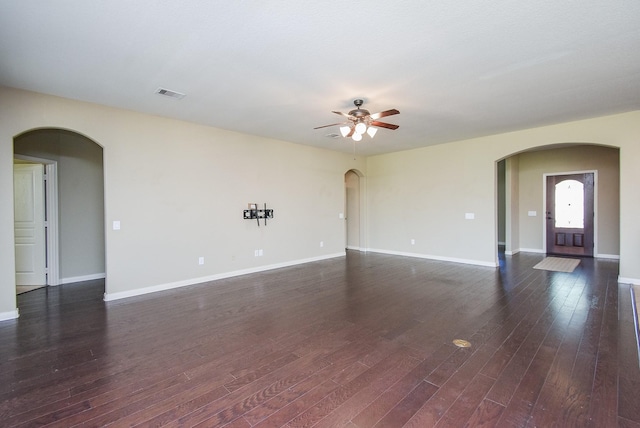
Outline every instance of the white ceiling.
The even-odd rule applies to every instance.
[[[248,0],[244,1],[180,0],[0,0],[0,85],[24,89],[205,124],[224,129],[347,152],[355,150],[350,139],[326,137],[338,128],[312,129],[342,120],[330,110],[350,111],[354,98],[362,98],[371,113],[396,107],[402,114],[383,119],[401,126],[397,131],[381,129],[373,140],[366,136],[355,148],[360,155],[372,155],[573,120],[640,109],[640,0],[559,0],[353,1]],[[187,94],[179,101],[154,94],[161,87]]]

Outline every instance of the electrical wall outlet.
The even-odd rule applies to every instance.
[[[198,264],[200,265],[204,265],[205,261],[204,262],[204,257],[199,257],[198,260]]]
[[[322,248],[324,246],[324,242],[322,241],[321,240],[319,246]]]
[[[415,239],[411,239],[410,243],[411,241],[411,245],[415,245]]]

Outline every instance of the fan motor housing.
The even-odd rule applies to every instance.
[[[359,108],[354,110],[353,110],[348,113],[350,116],[354,116],[356,118],[360,118],[365,117],[370,115],[370,113],[368,110]]]
[[[364,101],[361,99],[355,99],[353,102],[356,107],[356,109],[349,112],[348,114],[356,119],[366,118],[364,117],[370,116],[370,112],[368,110],[359,108],[363,105]]]

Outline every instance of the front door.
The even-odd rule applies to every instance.
[[[546,223],[547,253],[560,255],[593,256],[594,246],[594,173],[580,173],[576,174],[547,176],[546,187],[547,198],[546,205]]]
[[[46,285],[46,254],[45,231],[44,184],[44,166],[40,164],[14,164],[14,208],[16,285],[29,285],[33,286]]]

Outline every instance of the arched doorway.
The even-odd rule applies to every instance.
[[[363,213],[361,204],[362,196],[362,176],[358,171],[350,170],[345,175],[345,214],[346,226],[345,235],[346,243],[345,248],[352,250],[363,250],[364,246],[362,234],[363,228]]]
[[[102,147],[87,137],[72,131],[54,128],[46,128],[27,131],[14,138],[14,163],[43,164],[47,172],[54,171],[57,177],[48,177],[45,187],[46,227],[57,229],[54,239],[48,238],[45,252],[47,274],[46,285],[55,285],[101,279],[105,279],[104,175]],[[54,178],[58,188],[51,191],[48,181]],[[16,272],[20,264],[19,251],[16,251]],[[14,195],[14,206],[16,198],[20,196]],[[16,194],[20,189],[13,189]],[[52,200],[58,203],[52,205]],[[19,245],[17,238],[15,244]]]
[[[498,186],[496,209],[498,210],[498,235],[496,241],[501,242],[500,228],[504,227],[505,255],[511,255],[520,252],[547,254],[547,225],[546,176],[582,171],[595,171],[598,176],[594,209],[594,234],[593,257],[618,259],[620,254],[620,154],[618,148],[593,144],[580,144],[572,143],[536,148],[512,155],[496,163]],[[500,162],[504,162],[504,173],[498,168]],[[500,198],[504,198],[504,203],[500,203]],[[505,182],[500,184],[501,178]]]

